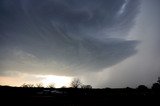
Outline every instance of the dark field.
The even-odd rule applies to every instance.
[[[85,89],[65,88],[61,88],[57,89],[53,88],[29,88],[13,87],[9,87],[1,86],[0,88],[0,92],[1,104],[6,104],[6,105],[10,104],[17,105],[53,105],[57,106],[61,105],[66,106],[85,106],[83,105],[92,106],[101,106],[109,104],[133,104],[137,105],[140,103],[152,103],[152,105],[158,103],[159,103],[160,94],[160,90],[144,89],[133,89],[129,88],[121,89],[112,89],[108,88],[104,89]]]

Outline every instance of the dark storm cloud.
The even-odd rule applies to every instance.
[[[71,70],[98,71],[105,68],[116,64],[122,61],[136,52],[135,47],[138,41],[131,40],[127,40],[126,37],[131,28],[134,24],[134,20],[138,12],[139,4],[139,0],[72,0],[1,0],[0,3],[0,54],[0,70],[8,70],[7,67],[11,67],[13,69],[19,67],[20,70],[24,70],[31,65],[25,65],[29,63],[37,64],[38,61],[43,63],[47,62],[50,64],[53,60],[56,64],[56,70],[60,69],[63,65]]]

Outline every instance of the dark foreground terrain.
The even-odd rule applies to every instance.
[[[101,106],[109,104],[120,104],[118,105],[124,104],[133,105],[133,104],[137,105],[141,103],[151,103],[152,105],[158,103],[159,105],[160,91],[160,90],[144,89],[133,89],[129,88],[123,89],[108,89],[110,88],[104,89],[84,89],[64,88],[59,89],[49,88],[29,88],[13,87],[9,87],[1,86],[0,88],[0,92],[1,104],[5,104],[4,106],[9,104],[14,105],[44,105],[61,106],[59,105],[68,106],[85,106],[83,105],[92,106]]]

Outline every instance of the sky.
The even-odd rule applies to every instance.
[[[126,87],[136,87],[143,84],[149,87],[155,82],[160,74],[160,50],[159,46],[160,38],[160,20],[160,1],[158,0],[1,0],[0,3],[0,85],[6,85],[19,86],[25,83],[42,83],[46,86],[50,83],[55,83],[56,87],[68,86],[72,78],[79,78],[85,84],[89,84],[96,88],[113,87],[113,88]]]

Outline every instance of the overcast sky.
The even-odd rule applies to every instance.
[[[73,77],[77,77],[81,79],[83,83],[90,84],[94,87],[137,87],[140,83],[150,87],[157,79],[160,74],[160,49],[159,45],[160,39],[160,20],[160,1],[158,0],[1,0],[0,3],[0,81],[1,85],[12,79],[12,83],[16,84],[18,79],[23,77],[22,84],[26,81],[39,81],[40,79],[35,76],[40,75],[52,75]]]

